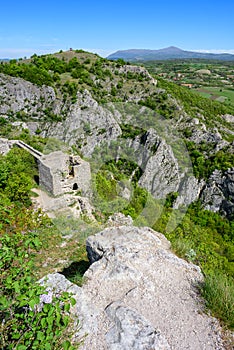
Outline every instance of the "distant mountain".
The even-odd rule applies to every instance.
[[[0,58],[0,62],[6,62],[10,60],[11,59],[4,58]]]
[[[212,59],[217,60],[234,61],[234,55],[225,53],[221,54],[207,53],[187,51],[181,49],[173,46],[157,50],[138,49],[122,50],[116,52],[106,57],[111,60],[123,59],[127,61],[139,61],[158,60],[179,59]]]

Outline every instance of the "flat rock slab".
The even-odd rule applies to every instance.
[[[189,349],[194,350],[214,350],[223,349],[217,320],[204,314],[202,301],[198,294],[197,285],[202,282],[203,277],[198,267],[179,258],[171,252],[169,243],[163,235],[147,227],[143,228],[122,226],[109,228],[87,239],[87,250],[89,258],[92,264],[85,274],[86,281],[82,288],[78,287],[67,280],[61,274],[52,274],[47,276],[46,284],[58,291],[65,290],[73,293],[77,303],[72,309],[72,313],[79,323],[74,325],[75,329],[74,338],[79,339],[83,337],[83,345],[78,349],[87,350],[129,350],[133,349],[142,350],[164,349],[179,350]]]

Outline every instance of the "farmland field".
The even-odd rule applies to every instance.
[[[227,88],[213,87],[200,87],[202,88],[192,89],[197,92],[204,97],[227,104],[234,106],[234,89]]]
[[[169,60],[167,61],[148,61],[143,63],[150,73],[160,76],[179,85],[191,84],[192,90],[197,92],[202,96],[221,103],[234,107],[234,63],[232,62],[201,60]]]

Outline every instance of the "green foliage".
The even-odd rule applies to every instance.
[[[7,233],[1,235],[0,239],[1,253],[1,258],[0,267],[2,272],[0,280],[1,292],[0,302],[1,310],[1,348],[7,349],[57,349],[66,348],[62,345],[69,345],[69,349],[73,349],[64,332],[68,326],[69,320],[68,312],[70,308],[75,302],[66,292],[59,297],[53,297],[48,294],[45,289],[36,283],[32,276],[33,260],[33,256],[37,250],[41,247],[40,237],[36,231],[29,231],[27,232],[16,232],[11,234]],[[13,224],[10,221],[9,225]]]
[[[133,195],[128,205],[122,210],[123,214],[128,215],[129,215],[134,219],[136,219],[140,213],[141,213],[145,206],[147,200],[148,194],[148,192],[144,189],[135,184],[134,189]]]
[[[194,175],[198,178],[208,179],[208,178],[216,168],[217,169],[223,171],[227,170],[229,168],[233,167],[233,154],[224,149],[220,150],[214,154],[206,156],[206,152],[210,150],[207,143],[196,144],[191,141],[186,141],[186,145],[189,152],[190,157],[193,167]]]
[[[229,328],[234,329],[234,280],[229,278],[224,274],[218,271],[219,272],[215,271],[211,274],[207,275],[201,289],[202,294],[206,301],[206,305],[208,309],[212,310],[213,316],[220,318]]]
[[[73,349],[69,340],[70,336],[67,330],[70,321],[69,314],[70,305],[76,302],[67,294],[51,297],[45,289],[37,283],[34,274],[34,259],[44,243],[45,228],[49,227],[49,233],[53,229],[50,222],[39,212],[34,212],[29,208],[30,202],[29,192],[33,183],[32,178],[35,173],[34,160],[27,151],[14,147],[5,157],[0,157],[1,172],[0,177],[0,252],[1,256],[0,267],[1,271],[0,280],[0,318],[1,326],[0,347],[7,350],[14,349]]]
[[[217,117],[224,114],[234,114],[234,109],[230,106],[223,105],[222,103],[210,100],[201,96],[197,93],[190,90],[184,87],[176,85],[175,83],[169,82],[157,76],[158,82],[158,86],[164,89],[180,102],[188,114],[196,117],[197,112],[203,114],[206,119],[206,124],[210,121],[212,127],[212,120]]]
[[[116,59],[117,67],[124,66],[126,64],[124,60],[120,58],[117,60]]]
[[[146,98],[146,99],[138,101],[139,105],[145,106],[153,110],[164,117],[164,118],[169,119],[173,118],[174,114],[174,111],[176,107],[168,100],[168,94],[165,92],[162,92],[158,93],[154,93]]]
[[[67,83],[66,81],[62,88],[62,91],[70,96],[73,100],[73,102],[76,102],[78,87],[77,83],[73,82],[71,82],[67,81]]]
[[[215,268],[220,270],[233,277],[234,277],[233,254],[233,241],[234,223],[223,218],[219,214],[206,211],[200,208],[198,204],[192,204],[189,208],[181,223],[176,228],[172,233],[168,234],[166,230],[166,226],[170,215],[173,215],[171,209],[167,208],[164,212],[159,221],[155,224],[154,228],[166,234],[171,241],[177,253],[182,254],[183,258],[187,254],[190,249],[194,249],[196,256],[193,261],[202,267],[203,271],[210,272]],[[184,247],[187,246],[188,250],[185,255]],[[173,211],[174,215],[176,215],[176,211]]]
[[[112,179],[111,173],[110,173],[106,171],[99,171],[96,176],[96,184],[97,192],[100,198],[105,199],[103,200],[109,201],[113,199],[117,196],[117,189],[116,187],[117,183],[115,179],[113,177]]]
[[[45,85],[53,85],[53,78],[44,67],[42,68],[38,67],[33,64],[18,63],[14,62],[10,62],[10,64],[0,64],[0,72],[9,75],[17,77],[20,77],[33,83],[40,86]]]
[[[120,211],[126,215],[130,215],[133,219],[137,218],[144,208],[148,197],[148,192],[144,189],[138,186],[137,181],[141,175],[141,171],[135,163],[124,159],[120,159],[116,162],[112,160],[106,163],[103,167],[97,174],[95,180],[96,190],[95,197],[96,195],[95,203],[102,211],[105,217],[107,217],[115,212]],[[131,194],[129,201],[122,197],[121,192],[122,186],[127,187]],[[134,176],[131,180],[131,187],[129,184],[129,179],[134,173]],[[100,205],[100,198],[102,202]]]
[[[9,198],[10,201],[15,202],[21,203],[27,206],[29,206],[31,203],[29,192],[33,186],[33,178],[37,173],[35,161],[33,157],[26,151],[22,149],[17,148],[13,148],[5,157],[0,156],[0,165],[1,169],[0,178],[0,194],[1,194]]]
[[[121,138],[134,138],[139,135],[143,134],[144,132],[141,128],[130,124],[122,124],[120,125],[122,132]]]
[[[133,179],[132,178],[133,183],[134,183],[139,180],[139,179],[142,174],[142,172],[138,165],[132,161],[125,159],[120,158],[118,161],[110,160],[112,161],[107,162],[103,168],[109,171],[113,174],[115,179],[119,181],[131,177],[134,172],[135,175]]]
[[[167,226],[169,219],[175,217],[175,221],[179,213],[175,210],[173,210],[168,207],[164,207],[164,210],[160,218],[155,224],[153,228],[165,234],[170,241],[175,252],[180,256],[191,262],[195,263],[201,267],[206,276],[202,292],[206,300],[207,305],[211,310],[214,315],[224,321],[227,326],[233,328],[234,322],[233,292],[234,274],[234,222],[221,217],[219,214],[204,210],[201,206],[199,202],[190,205],[183,219],[172,232],[168,233]]]
[[[169,194],[168,194],[166,198],[165,205],[166,209],[167,208],[173,207],[172,206],[174,202],[178,196],[178,192],[173,192]]]

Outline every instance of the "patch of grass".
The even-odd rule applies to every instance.
[[[194,249],[193,248],[193,243],[192,241],[179,238],[173,242],[172,245],[174,252],[180,257],[184,258],[188,261],[193,263],[196,257],[196,253]]]
[[[232,278],[218,272],[219,273],[214,273],[206,276],[205,280],[201,288],[202,294],[206,301],[206,305],[212,312],[213,316],[218,318],[225,322],[225,323],[230,329],[234,329],[234,281]]]

